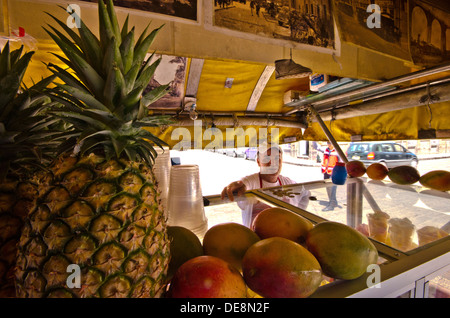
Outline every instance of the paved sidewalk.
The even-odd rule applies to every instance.
[[[283,163],[294,164],[292,165],[311,166],[321,166],[321,163],[311,159],[303,158],[298,158],[286,155],[285,153],[283,156]]]
[[[441,154],[437,153],[435,154],[428,154],[418,155],[418,159],[420,160],[424,160],[437,159],[450,158],[450,153],[443,153]]]

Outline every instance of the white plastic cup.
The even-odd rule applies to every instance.
[[[199,174],[199,169],[198,165],[179,165],[171,167],[168,201],[168,225],[173,226],[182,226],[194,232],[198,237],[202,238],[208,228],[208,222],[205,213]]]
[[[169,148],[165,147],[164,146],[164,150],[158,147],[154,149],[156,149],[158,155],[155,160],[154,168],[154,172],[156,180],[158,184],[158,188],[160,192],[160,196],[161,204],[165,212],[167,217],[167,208],[170,176],[171,166],[170,152]]]

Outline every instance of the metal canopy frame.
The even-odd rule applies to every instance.
[[[312,105],[320,112],[327,110],[338,105],[350,105],[352,102],[359,101],[359,103],[364,102],[364,100],[383,97],[386,92],[390,92],[391,96],[405,92],[405,89],[400,89],[395,86],[409,81],[441,73],[450,71],[450,63],[445,63],[445,64],[418,71],[404,75],[382,82],[370,85],[330,97],[329,93],[317,94],[303,100],[295,101],[286,104],[286,106],[295,107],[282,115],[288,116],[299,111],[303,111],[307,106]],[[448,82],[448,77],[447,79],[436,81],[429,83],[416,86],[411,86],[409,90],[414,90],[426,87],[430,85],[439,85]],[[415,105],[408,105],[408,107],[419,106],[419,102]],[[383,111],[387,111],[385,108]]]
[[[270,120],[272,125],[283,127],[308,128],[307,116],[312,106],[324,121],[348,118],[381,113],[426,105],[433,102],[443,102],[450,101],[450,76],[446,75],[442,78],[425,81],[427,77],[446,72],[450,72],[450,63],[441,65],[407,74],[379,83],[372,83],[358,80],[356,84],[343,81],[343,85],[331,88],[320,93],[283,104],[292,109],[283,113],[254,112],[267,84],[274,72],[274,66],[266,66],[253,89],[245,111],[197,111],[200,117],[206,118],[210,117],[214,122],[220,121],[220,125],[215,122],[216,126],[232,126],[242,121],[247,125],[266,125]],[[191,59],[189,73],[183,105],[180,109],[152,109],[154,114],[177,115],[173,126],[192,126],[193,122],[189,120],[188,111],[186,107],[196,103],[198,88],[202,74],[202,70],[205,59]],[[411,85],[410,80],[424,79],[422,83]],[[317,116],[312,116],[312,122],[318,122]]]

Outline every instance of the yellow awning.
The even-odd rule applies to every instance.
[[[158,109],[149,109],[156,114],[167,112],[173,115],[176,123],[183,116],[185,124],[149,129],[171,147],[186,147],[186,135],[190,138],[191,147],[216,148],[243,146],[252,146],[251,136],[255,135],[258,141],[267,139],[267,133],[278,133],[277,142],[288,143],[303,140],[327,140],[321,128],[306,112],[282,116],[293,108],[285,105],[284,97],[287,92],[295,92],[306,95],[309,91],[309,78],[277,80],[272,66],[258,63],[228,60],[204,59],[195,97],[196,108],[199,114],[197,121],[201,121],[201,128],[186,124],[188,117],[185,112],[180,112],[183,108],[183,100],[185,96],[181,96],[180,102],[162,111]],[[424,131],[431,131],[431,137],[436,136],[433,132],[441,132],[439,138],[450,138],[450,106],[449,102],[434,102],[429,107],[425,105],[405,109],[341,119],[325,121],[337,141],[352,141],[356,136],[363,140],[382,140],[419,139]],[[44,41],[38,44],[38,49],[35,54],[25,77],[25,83],[28,84],[50,74],[44,63],[60,64],[59,60],[50,53],[60,53],[55,45]],[[185,90],[188,83],[191,58],[187,58],[184,86]],[[214,124],[222,118],[228,118],[233,123],[225,125]],[[249,125],[241,122],[246,118],[255,118],[255,124]],[[288,125],[277,125],[272,123],[277,120],[285,121]],[[242,134],[243,130],[244,143],[232,133]],[[416,84],[425,80],[407,81],[407,85]],[[438,74],[434,74],[429,80],[440,78]],[[264,81],[260,81],[264,74],[269,77]],[[201,129],[201,143],[198,138]],[[222,134],[218,137],[217,128]]]
[[[425,133],[430,130],[431,137],[434,136],[443,138],[449,138],[450,136],[445,136],[450,129],[450,103],[446,102],[427,106],[423,106],[383,113],[331,121],[326,121],[325,123],[337,141],[349,141],[358,136],[361,136],[361,140],[409,140],[420,139],[420,133]],[[316,122],[310,125],[305,131],[303,137],[306,140],[326,140],[326,137],[319,124]],[[438,135],[440,131],[443,135]]]

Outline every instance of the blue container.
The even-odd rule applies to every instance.
[[[341,185],[345,184],[347,177],[347,171],[345,165],[345,163],[341,162],[337,162],[335,166],[332,171],[331,177],[333,184],[340,185]]]

